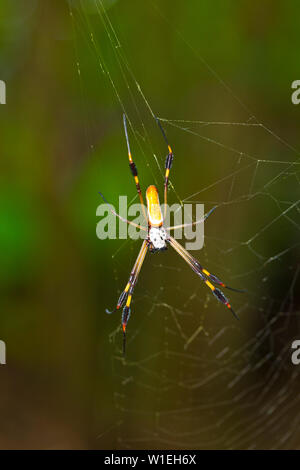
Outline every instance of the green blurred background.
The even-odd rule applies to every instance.
[[[290,345],[299,332],[298,244],[299,240],[299,165],[289,164],[298,160],[300,107],[291,103],[291,83],[299,77],[299,2],[293,1],[172,1],[20,0],[2,0],[0,7],[0,77],[7,85],[7,105],[1,105],[0,264],[1,295],[0,338],[7,344],[7,364],[0,366],[0,448],[198,448],[299,447],[298,414],[299,377],[296,366],[290,364]],[[170,201],[204,202],[207,209],[216,203],[219,207],[205,225],[205,249],[195,254],[207,268],[232,285],[249,289],[246,294],[229,296],[241,318],[239,326],[206,291],[197,278],[172,251],[147,257],[134,297],[132,316],[128,325],[128,349],[125,361],[121,355],[120,316],[105,316],[105,309],[114,305],[132,267],[140,242],[96,239],[96,209],[101,202],[99,190],[117,207],[119,194],[135,198],[135,189],[129,169],[121,116],[125,110],[131,122],[130,136],[143,190],[152,183],[162,186],[163,179],[153,154],[163,169],[166,147],[144,99],[157,115],[168,120],[163,123],[175,153],[171,179]],[[194,121],[244,123],[249,125],[203,125]],[[188,347],[186,342],[202,325],[202,330]],[[218,356],[225,346],[230,349],[230,358]],[[227,386],[242,373],[237,388]],[[220,340],[211,341],[226,328]]]

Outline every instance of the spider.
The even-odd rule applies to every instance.
[[[126,116],[124,113],[123,118],[124,128],[129,160],[129,166],[134,179],[145,219],[147,222],[148,226],[144,227],[122,217],[111,207],[111,212],[121,220],[142,230],[147,232],[146,237],[142,244],[141,248],[131,272],[127,283],[118,300],[116,308],[110,312],[107,308],[106,313],[110,314],[122,308],[123,352],[125,355],[126,333],[126,329],[131,311],[131,304],[133,292],[136,285],[140,271],[146,255],[147,251],[154,253],[166,250],[168,243],[180,255],[211,291],[214,296],[230,310],[236,319],[238,318],[227,298],[219,288],[215,285],[235,291],[240,292],[245,292],[242,290],[233,288],[226,285],[216,276],[212,274],[206,269],[181,245],[170,235],[169,231],[190,226],[194,226],[205,221],[211,213],[215,210],[216,206],[214,207],[199,220],[191,223],[167,227],[164,226],[164,220],[166,213],[168,182],[170,170],[172,166],[174,156],[171,148],[169,144],[164,130],[158,118],[155,118],[168,148],[168,153],[165,162],[164,195],[164,218],[160,206],[157,188],[153,185],[149,186],[146,191],[147,213],[145,209],[143,196],[141,190],[136,166],[132,158],[129,141],[126,120]],[[98,192],[107,204],[109,204],[101,192]]]

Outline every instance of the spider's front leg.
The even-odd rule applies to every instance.
[[[165,170],[164,191],[164,208],[165,206],[164,213],[164,218],[166,217],[167,203],[167,193],[169,181],[169,176],[171,168],[173,163],[174,155],[170,146],[164,130],[158,118],[156,116],[155,118],[157,123],[161,131],[168,148],[168,153],[166,157],[165,164]]]

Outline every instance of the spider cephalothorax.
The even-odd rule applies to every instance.
[[[158,251],[162,251],[167,249],[167,233],[164,227],[163,226],[159,227],[151,227],[150,225],[148,237],[149,245],[148,243],[149,250],[153,253]]]
[[[165,164],[164,197],[164,207],[165,205],[164,218],[161,210],[157,188],[153,185],[149,186],[146,192],[147,208],[147,214],[145,210],[144,202],[139,182],[137,169],[131,155],[127,130],[125,113],[123,119],[129,159],[129,164],[136,186],[145,219],[148,223],[148,227],[141,226],[132,221],[129,221],[123,218],[112,209],[112,212],[122,220],[131,225],[147,233],[130,275],[129,280],[119,298],[116,309],[117,311],[123,307],[122,320],[122,326],[124,337],[124,343],[123,347],[125,352],[125,334],[127,325],[131,310],[130,306],[134,289],[147,251],[154,253],[160,251],[166,250],[169,243],[180,256],[181,256],[212,292],[214,296],[230,310],[237,317],[232,308],[229,301],[223,293],[217,286],[235,290],[224,284],[219,278],[214,275],[209,273],[191,254],[170,235],[170,231],[189,226],[191,227],[204,222],[216,207],[213,208],[199,220],[188,224],[184,224],[168,227],[163,227],[163,221],[166,217],[167,191],[170,171],[173,160],[173,154],[164,131],[158,119],[156,118],[159,127],[162,133],[168,147],[168,153]],[[102,194],[100,193],[104,200],[107,202]],[[107,313],[111,313],[107,309]]]

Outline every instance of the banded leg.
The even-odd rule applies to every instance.
[[[124,113],[123,116],[123,121],[126,140],[127,144],[129,161],[129,165],[130,169],[135,181],[136,187],[139,197],[142,208],[143,214],[145,218],[146,222],[148,220],[147,219],[144,202],[142,194],[138,177],[138,173],[137,168],[132,158],[129,141],[127,127],[126,119],[126,115]]]
[[[138,275],[141,269],[145,256],[147,252],[148,246],[147,240],[144,240],[141,248],[129,277],[128,283],[127,283],[125,288],[122,292],[118,300],[117,305],[115,310],[110,311],[106,308],[106,313],[110,314],[118,310],[126,303],[123,309],[122,316],[123,342],[123,352],[125,352],[126,331],[126,327],[130,316],[131,311],[130,306],[132,298],[133,291],[135,286],[137,282]]]
[[[168,154],[166,158],[165,165],[165,170],[164,191],[164,202],[165,206],[164,211],[164,219],[166,216],[167,194],[169,180],[169,176],[170,170],[172,166],[174,156],[171,148],[169,144],[164,130],[158,118],[155,118],[160,129],[163,135],[163,136],[168,148]]]
[[[171,245],[178,253],[189,265],[193,270],[210,289],[215,297],[227,307],[238,320],[238,317],[232,308],[228,300],[221,290],[214,286],[213,284],[216,284],[225,288],[235,291],[240,292],[244,291],[236,289],[230,287],[225,284],[216,276],[211,274],[204,268],[203,268],[199,262],[172,237],[169,237],[169,241]]]
[[[110,311],[111,310],[106,309],[106,313],[111,314],[120,309],[123,305],[127,298],[129,290],[131,286],[135,276],[136,270],[142,256],[143,256],[144,252],[147,247],[147,242],[148,241],[144,240],[139,253],[137,257],[134,265],[132,269],[130,274],[129,279],[125,287],[125,288],[120,295],[115,309]]]
[[[123,309],[122,316],[123,341],[123,353],[125,356],[126,340],[126,328],[129,318],[130,318],[131,308],[130,306],[134,289],[136,285],[140,271],[146,255],[148,248],[148,244],[145,240],[142,246],[143,250],[141,250],[139,258],[136,264],[136,268],[129,287],[128,290],[128,294],[126,303]]]

